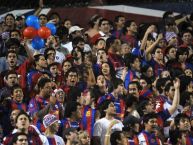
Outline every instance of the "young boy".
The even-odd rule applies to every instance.
[[[27,109],[27,107],[25,103],[23,103],[23,98],[24,96],[21,86],[17,84],[16,84],[12,87],[11,92],[11,98],[12,96],[11,105],[11,110],[17,109],[26,111]]]

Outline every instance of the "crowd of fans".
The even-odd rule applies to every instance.
[[[38,50],[34,49],[30,39],[23,37],[23,31],[26,27],[25,22],[25,17],[21,15],[15,18],[13,14],[7,14],[0,25],[0,121],[0,143],[4,145],[95,145],[166,145],[193,145],[193,138],[192,134],[193,124],[193,50],[193,14],[188,15],[178,19],[174,17],[173,12],[168,11],[163,14],[162,22],[156,23],[146,23],[136,24],[135,20],[130,20],[121,15],[117,15],[114,20],[110,20],[98,15],[93,15],[88,23],[89,28],[87,29],[77,24],[72,23],[73,20],[68,19],[62,20],[56,12],[48,15],[42,14],[39,15],[39,22],[41,26],[45,26],[49,22],[54,23],[57,29],[56,34],[45,39],[45,47]]]

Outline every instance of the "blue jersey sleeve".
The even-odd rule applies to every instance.
[[[170,119],[171,115],[168,110],[167,108],[166,110],[165,110],[158,112],[158,116],[159,116],[164,120],[162,121],[166,121],[169,117]]]
[[[37,111],[38,113],[39,108],[36,100],[34,99],[36,98],[34,98],[30,100],[28,107],[28,111],[30,116],[33,116]]]

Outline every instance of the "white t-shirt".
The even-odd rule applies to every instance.
[[[106,134],[107,129],[109,126],[111,122],[112,121],[116,119],[110,120],[109,120],[105,118],[100,118],[102,119],[97,120],[94,125],[94,131],[93,136],[97,136],[101,138],[100,139],[101,145],[104,145],[105,134]],[[122,122],[120,120],[119,122],[121,123],[116,124],[112,127],[112,131],[119,130],[117,131],[121,131],[123,126]]]
[[[44,145],[50,145],[47,137],[43,134],[41,134],[41,133],[36,126],[32,125],[29,125],[34,128],[37,133],[38,133],[41,140],[43,144]],[[57,135],[54,135],[55,140],[56,144],[57,145],[65,145],[63,138]]]
[[[167,121],[171,121],[174,120],[175,116],[176,116],[180,113],[182,112],[183,108],[181,105],[178,105],[177,108],[173,114],[171,114],[171,117],[167,119]],[[172,105],[167,101],[166,101],[163,106],[164,110],[169,109]]]
[[[54,135],[54,140],[55,138],[56,145],[65,145],[65,143],[63,139],[61,139],[63,138],[57,135]],[[50,144],[49,143],[47,136],[46,139],[43,143],[43,145],[52,145]]]
[[[57,62],[61,64],[62,64],[65,58],[65,55],[63,53],[56,50],[55,62]]]

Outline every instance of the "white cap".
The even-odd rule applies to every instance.
[[[56,90],[55,88],[54,93],[63,92],[65,92],[60,88],[57,89]]]
[[[70,26],[69,33],[70,34],[76,31],[80,31],[84,29],[85,28],[81,28],[78,26],[72,26],[71,28]]]
[[[45,127],[46,128],[52,125],[53,123],[58,122],[59,124],[59,121],[55,115],[51,114],[46,114],[48,115],[44,116],[43,120],[43,124]]]

